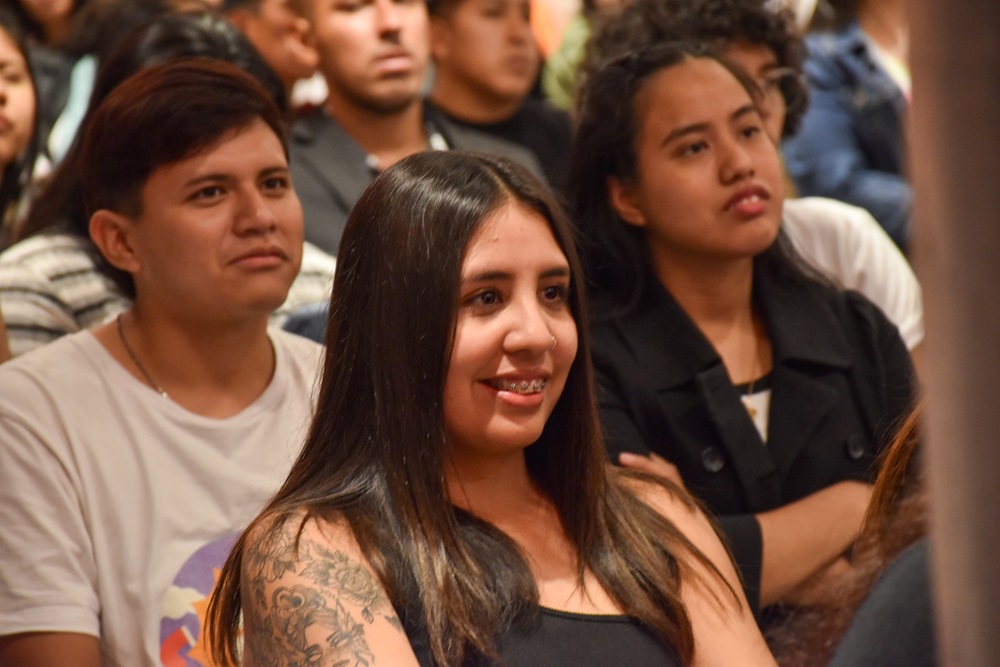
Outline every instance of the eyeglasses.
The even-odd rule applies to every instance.
[[[785,104],[787,113],[798,109],[802,102],[802,90],[806,84],[802,73],[792,68],[783,67],[770,70],[762,77],[756,80],[764,101],[771,104],[779,100]]]

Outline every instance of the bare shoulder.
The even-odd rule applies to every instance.
[[[319,667],[331,666],[416,665],[416,661],[397,615],[381,583],[364,557],[350,529],[343,523],[321,523],[298,515],[273,526],[258,526],[248,535],[242,565],[242,596],[244,603],[244,664],[250,666],[286,666],[307,664]]]
[[[776,667],[745,598],[735,565],[708,517],[684,490],[639,477],[620,475],[619,480],[641,500],[673,524],[708,561],[711,567],[697,557],[687,560],[697,576],[682,583],[681,593],[691,624],[695,645],[692,667],[715,667],[719,665],[736,665]]]
[[[742,590],[732,559],[708,516],[688,493],[678,487],[638,477],[623,475],[620,482],[652,509],[670,522],[715,569],[716,573],[710,573],[704,562],[697,558],[686,559],[692,568],[701,574],[701,582],[720,593],[725,588],[714,586],[721,581],[714,575],[721,575],[733,591]]]
[[[691,528],[697,527],[712,530],[707,518],[693,498],[680,487],[618,471],[618,481],[641,501],[665,518],[672,522],[679,530],[687,535]]]

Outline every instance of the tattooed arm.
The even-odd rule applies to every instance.
[[[299,522],[289,519],[281,528],[266,534],[261,531],[251,535],[247,543],[242,566],[242,595],[244,603],[244,666],[249,667],[291,667],[301,665],[332,667],[417,666],[417,662],[398,618],[382,586],[368,565],[349,530],[342,526],[319,525],[311,520],[306,524],[296,550],[295,537]]]

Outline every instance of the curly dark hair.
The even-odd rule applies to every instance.
[[[603,26],[590,41],[582,72],[583,79],[607,61],[629,51],[636,51],[660,42],[685,41],[702,41],[724,51],[726,45],[736,41],[765,46],[775,54],[779,66],[801,73],[806,51],[804,42],[796,26],[793,14],[787,9],[776,9],[770,0],[635,0],[616,17]],[[790,77],[783,82],[782,91],[788,109],[783,130],[783,137],[790,137],[798,130],[808,102],[808,88],[801,76],[796,78]]]

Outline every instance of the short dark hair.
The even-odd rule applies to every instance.
[[[801,74],[806,51],[804,42],[795,23],[794,15],[788,8],[777,8],[772,0],[635,0],[616,17],[604,25],[589,43],[584,70],[584,77],[604,62],[629,51],[637,51],[659,43],[674,41],[703,41],[722,51],[733,42],[740,41],[767,47],[775,54],[779,66],[792,69],[801,76],[788,78],[782,82],[782,92],[788,108],[783,129],[783,136],[791,136],[798,130],[808,103],[808,88]]]
[[[256,119],[263,120],[280,140],[287,156],[283,117],[271,94],[252,76],[233,64],[215,58],[176,58],[142,70],[115,88],[96,109],[84,129],[80,150],[80,164],[87,165],[79,176],[85,213],[88,218],[98,209],[108,209],[132,216],[141,214],[141,191],[150,176],[156,169],[195,155],[229,133],[247,127]]]
[[[161,15],[137,28],[118,43],[110,55],[102,61],[97,73],[87,112],[74,143],[41,192],[34,200],[23,225],[18,229],[17,240],[49,231],[62,231],[89,241],[88,224],[90,214],[85,206],[81,189],[81,177],[89,167],[81,158],[81,138],[95,110],[114,88],[136,72],[174,58],[189,57],[206,57],[232,63],[261,82],[284,114],[287,99],[281,82],[238,29],[219,15],[209,12]],[[102,271],[112,279],[123,294],[131,298],[135,294],[131,275],[106,263],[94,247],[94,253]]]

